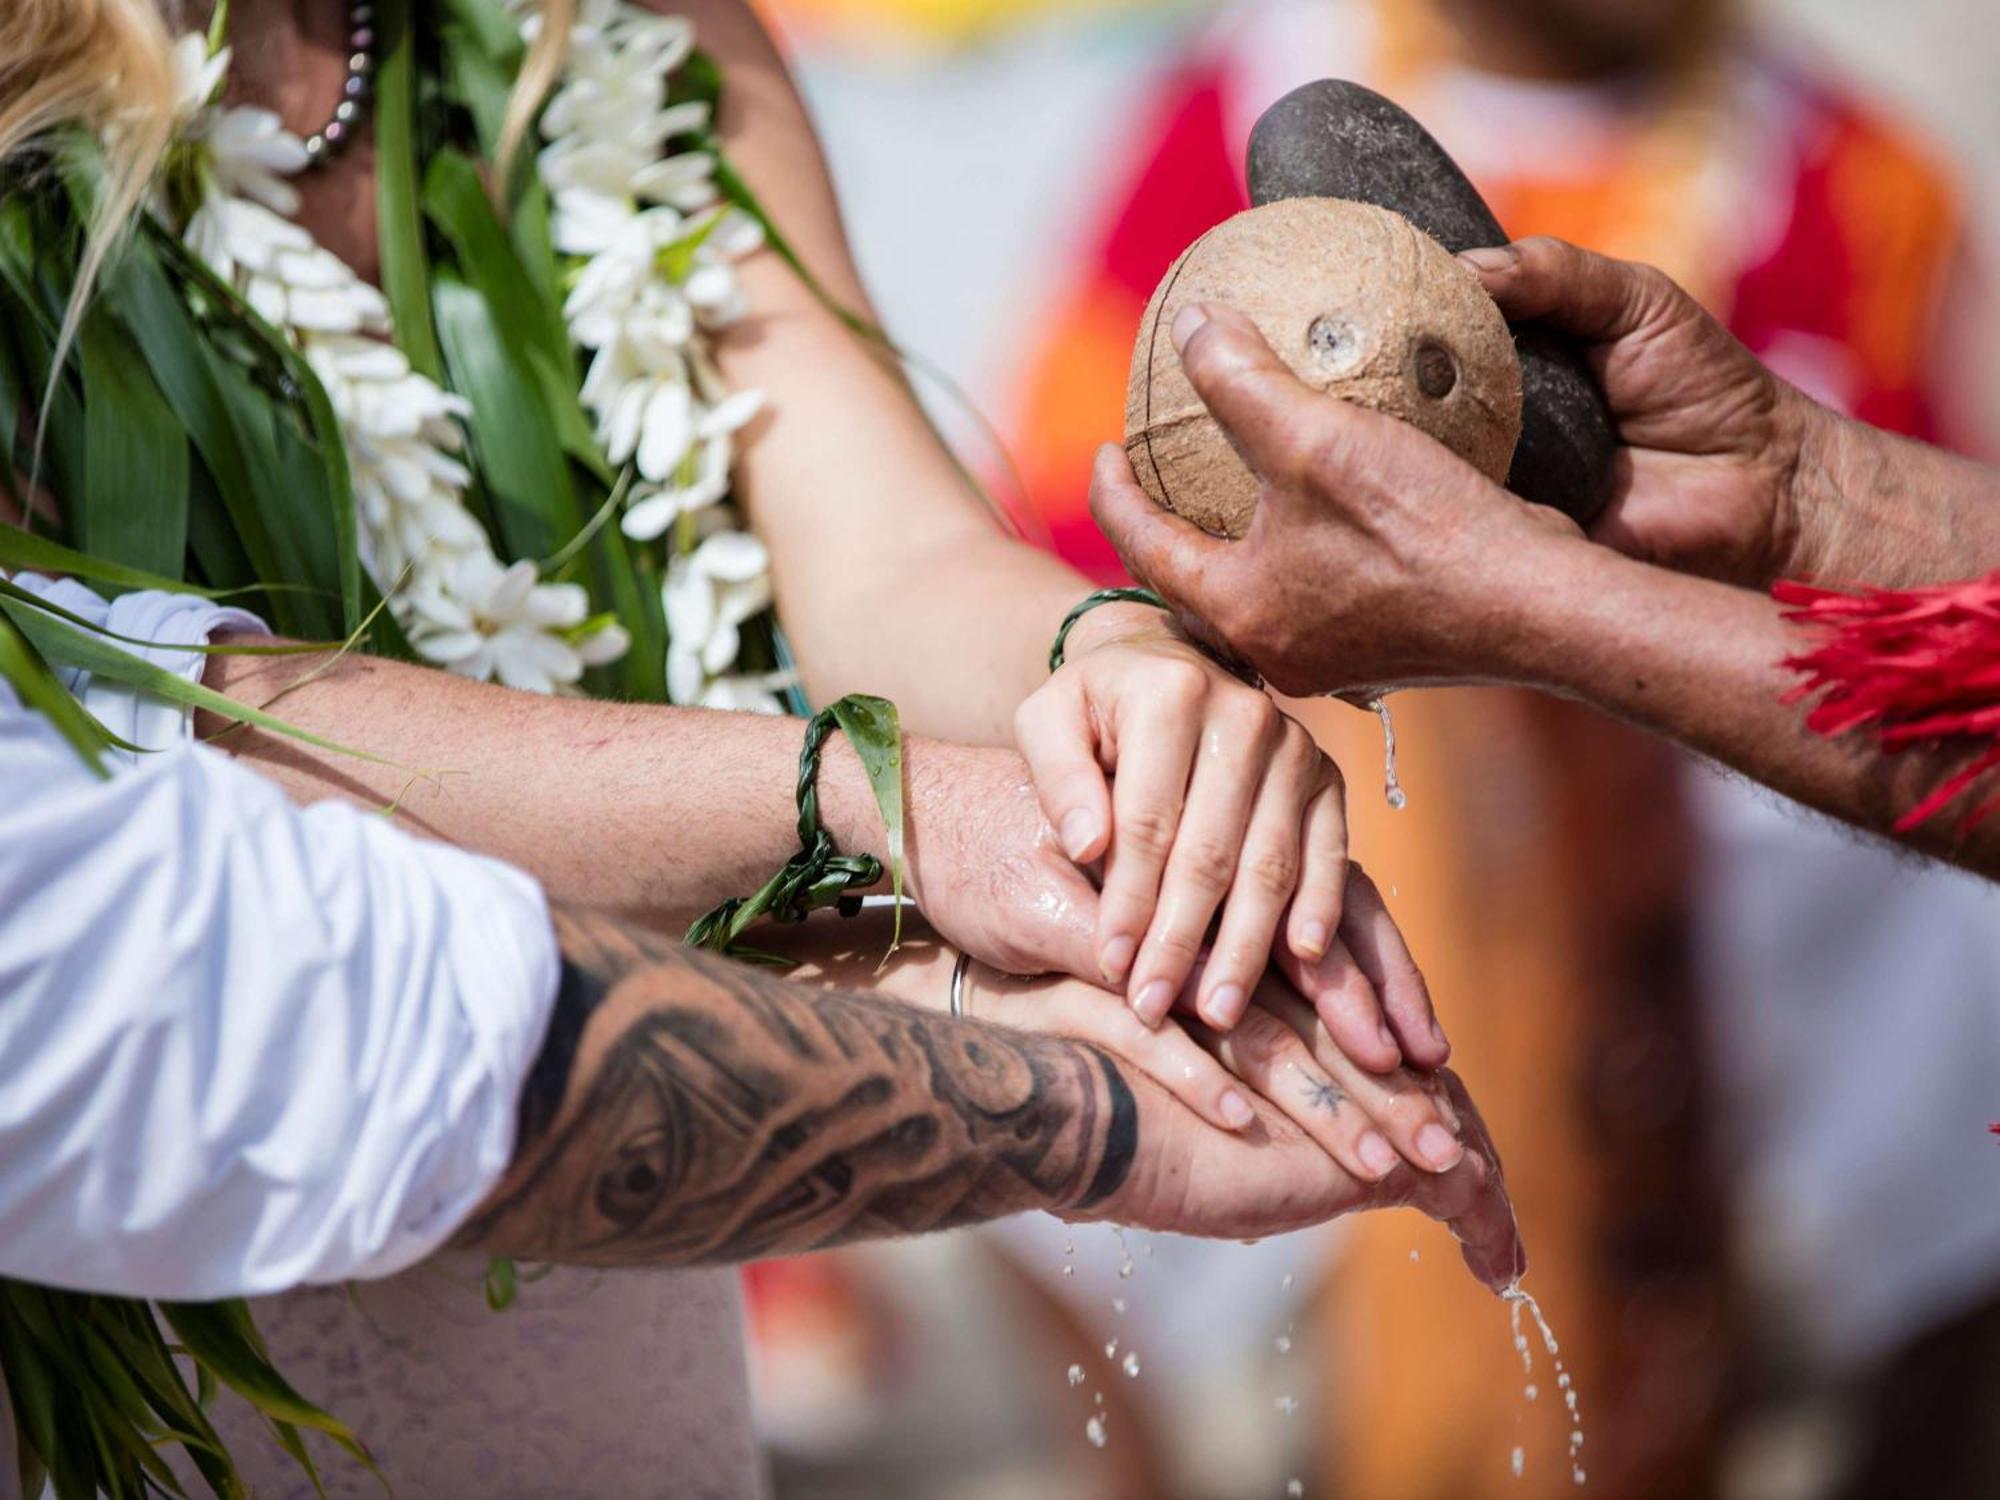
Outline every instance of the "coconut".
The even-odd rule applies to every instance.
[[[1222,223],[1185,250],[1155,289],[1141,323],[1128,384],[1125,446],[1139,480],[1151,498],[1215,534],[1240,538],[1250,525],[1261,485],[1189,383],[1168,333],[1175,318],[1190,303],[1224,303],[1249,317],[1282,360],[1312,389],[1401,418],[1440,440],[1496,482],[1504,481],[1521,429],[1521,369],[1506,322],[1471,272],[1435,241],[1394,212],[1367,204],[1324,198],[1291,198],[1245,211]]]

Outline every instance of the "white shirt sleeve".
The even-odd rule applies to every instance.
[[[0,1274],[86,1290],[186,1299],[266,1293],[294,1285],[392,1274],[441,1246],[499,1180],[512,1153],[517,1096],[538,1051],[559,978],[559,959],[544,898],[531,878],[503,864],[404,834],[383,817],[337,802],[296,809],[274,784],[209,749],[182,744],[99,780],[45,721],[0,689]],[[224,623],[259,628],[254,617],[170,595],[125,595],[104,621],[120,633],[186,645]],[[86,704],[121,735],[150,746],[188,736],[182,712],[102,683],[75,682]],[[158,646],[145,654],[193,677],[198,654]],[[57,601],[83,615],[90,591],[60,584]]]

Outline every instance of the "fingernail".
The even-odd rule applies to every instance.
[[[1449,1049],[1449,1042],[1439,1022],[1434,1016],[1429,1023],[1430,1034],[1439,1047]]]
[[[1325,955],[1329,941],[1329,933],[1326,924],[1310,920],[1301,928],[1296,945],[1299,956],[1315,960]]]
[[[1448,1092],[1440,1088],[1431,1090],[1431,1096],[1443,1116],[1450,1131],[1455,1138],[1461,1127],[1461,1121]]]
[[[1240,986],[1225,983],[1203,998],[1198,1007],[1202,1019],[1218,1029],[1227,1029],[1233,1026],[1239,1017],[1246,996]]]
[[[1120,935],[1107,942],[1102,954],[1101,962],[1106,983],[1114,986],[1121,985],[1129,971],[1137,950],[1137,939],[1127,935]]]
[[[1096,815],[1088,809],[1078,808],[1065,815],[1061,827],[1061,837],[1066,852],[1072,860],[1080,863],[1097,836],[1099,824]]]
[[[1246,1129],[1255,1119],[1254,1110],[1243,1096],[1235,1090],[1228,1090],[1219,1101],[1219,1111],[1226,1124],[1233,1130]]]
[[[1143,987],[1133,1002],[1133,1008],[1138,1017],[1149,1026],[1156,1026],[1164,1019],[1172,1004],[1174,996],[1174,989],[1166,980],[1153,980]]]
[[[1440,1124],[1428,1123],[1417,1132],[1416,1145],[1419,1153],[1432,1170],[1442,1172],[1456,1165],[1463,1155],[1463,1148]]]
[[[1460,253],[1457,258],[1475,270],[1486,271],[1498,271],[1508,268],[1518,261],[1518,253],[1511,244],[1505,246],[1473,248]]]
[[[1357,1142],[1356,1151],[1365,1168],[1377,1179],[1387,1175],[1397,1164],[1398,1158],[1394,1149],[1385,1137],[1379,1133],[1371,1130],[1364,1133]]]
[[[1185,307],[1176,315],[1170,329],[1170,336],[1177,351],[1183,348],[1193,335],[1209,318],[1208,310],[1202,304],[1194,303]]]

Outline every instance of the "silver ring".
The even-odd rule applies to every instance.
[[[955,1019],[964,1019],[963,1000],[964,982],[972,960],[970,952],[961,951],[957,956],[951,976],[949,992],[949,1013]]]

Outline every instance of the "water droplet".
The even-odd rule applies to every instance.
[[[1069,1264],[1062,1267],[1062,1275],[1067,1278],[1073,1278],[1075,1274],[1075,1268]]]
[[[1281,1280],[1281,1289],[1291,1289],[1295,1283],[1295,1278],[1294,1274],[1289,1272],[1284,1274]]]
[[[1407,804],[1407,796],[1399,782],[1396,764],[1396,738],[1389,708],[1384,699],[1377,697],[1367,705],[1378,716],[1384,733],[1384,755],[1385,799],[1392,809],[1401,811]]]
[[[1102,1415],[1094,1415],[1087,1421],[1085,1429],[1087,1438],[1094,1447],[1101,1448],[1105,1446],[1107,1439],[1105,1423]]]
[[[1114,1338],[1107,1342],[1104,1348],[1104,1355],[1107,1360],[1115,1359],[1118,1346],[1118,1340]]]
[[[1298,1410],[1299,1402],[1293,1395],[1288,1393],[1279,1397],[1276,1402],[1277,1409],[1285,1416],[1293,1415]]]
[[[1105,1399],[1102,1392],[1101,1391],[1093,1393],[1094,1404],[1100,1407],[1104,1405]]]
[[[1066,1371],[1068,1384],[1072,1387],[1080,1386],[1086,1378],[1084,1369],[1080,1364],[1072,1363]]]
[[[1409,1253],[1409,1260],[1413,1263],[1420,1261],[1420,1254],[1418,1250],[1413,1248]]]
[[[1294,1477],[1287,1481],[1286,1494],[1293,1500],[1297,1500],[1304,1495],[1304,1484],[1300,1478]]]
[[[1584,1470],[1574,1462],[1585,1440],[1573,1378],[1559,1356],[1559,1345],[1533,1297],[1514,1284],[1501,1293],[1509,1305],[1515,1346],[1523,1361],[1524,1374],[1532,1377],[1532,1358],[1522,1326],[1522,1310],[1526,1307],[1553,1363],[1559,1389],[1572,1424],[1570,1443],[1573,1482],[1579,1485],[1585,1483]],[[1523,1388],[1527,1401],[1534,1402],[1539,1392],[1531,1379]]]
[[[1127,1313],[1128,1307],[1126,1299],[1121,1297],[1112,1298],[1111,1305],[1114,1312],[1121,1315]]]
[[[1525,1460],[1525,1452],[1523,1446],[1515,1446],[1512,1450],[1510,1458],[1510,1464],[1512,1475],[1517,1479],[1521,1478],[1524,1472]]]
[[[1140,1362],[1135,1352],[1127,1352],[1121,1367],[1126,1377],[1136,1379],[1140,1373]]]
[[[1129,1279],[1132,1275],[1135,1268],[1134,1262],[1128,1258],[1121,1262],[1118,1269],[1118,1274],[1121,1279]]]
[[[1280,1335],[1274,1339],[1274,1347],[1279,1354],[1288,1354],[1292,1347],[1292,1338],[1287,1335]]]

